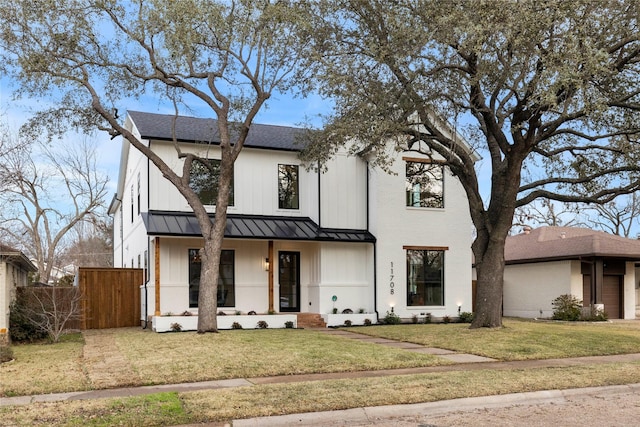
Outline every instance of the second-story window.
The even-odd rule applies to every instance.
[[[282,209],[299,209],[299,169],[298,165],[282,165],[278,165],[278,186],[279,208]]]
[[[141,188],[140,173],[138,173],[137,178],[137,214],[140,215],[141,207]]]
[[[415,207],[440,208],[444,208],[444,174],[443,165],[439,163],[416,161],[406,161],[406,206]]]
[[[218,195],[220,168],[220,160],[214,159],[204,159],[200,160],[193,160],[190,173],[190,186],[198,195],[203,204],[208,205],[215,205],[217,200]],[[234,183],[232,178],[230,185],[229,202],[229,206],[234,206]]]

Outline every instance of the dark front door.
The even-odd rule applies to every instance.
[[[281,312],[300,312],[300,275],[299,271],[300,263],[300,252],[279,252],[279,293],[280,297],[279,308]]]

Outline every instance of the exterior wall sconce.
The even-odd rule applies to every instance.
[[[458,304],[458,315],[462,314],[461,313],[461,304]]]
[[[391,312],[392,313],[394,313],[394,303],[392,303],[390,304]]]
[[[266,259],[265,257],[264,264],[264,269],[265,271],[269,271],[270,267],[270,261],[268,257]]]

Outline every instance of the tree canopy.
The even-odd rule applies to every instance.
[[[317,3],[313,8],[315,56],[312,61],[315,79],[308,86],[335,100],[335,110],[326,118],[326,127],[306,154],[308,159],[325,160],[346,140],[359,142],[352,151],[378,153],[377,164],[389,162],[382,147],[392,143],[400,150],[416,149],[419,140],[428,155],[444,159],[449,170],[459,179],[467,195],[471,217],[478,234],[472,246],[478,277],[476,305],[473,327],[500,326],[504,261],[504,242],[512,223],[515,209],[541,198],[569,202],[605,203],[619,195],[632,192],[640,187],[638,136],[640,132],[640,3],[636,1],[562,1],[398,0],[393,2],[337,0]],[[457,135],[464,135],[474,151],[467,150]],[[488,180],[479,174],[482,167],[490,169]],[[474,153],[483,157],[475,163]]]
[[[274,94],[286,91],[292,86],[294,73],[309,43],[299,35],[299,28],[306,28],[306,16],[296,2],[236,0],[232,1],[167,0],[105,1],[0,0],[1,53],[2,67],[20,80],[19,94],[44,97],[51,102],[51,108],[39,112],[29,125],[35,133],[44,127],[49,131],[57,131],[70,126],[87,130],[98,128],[115,137],[121,135],[152,162],[181,193],[195,213],[204,239],[199,300],[198,332],[217,331],[216,314],[218,271],[233,165],[243,146],[251,124],[268,99]],[[123,126],[124,114],[130,102],[148,96],[159,105],[168,105],[176,115],[203,108],[217,119],[218,126],[210,141],[220,141],[220,181],[214,222],[210,218],[204,205],[189,185],[191,164],[199,156],[183,151],[175,139],[176,156],[182,161],[182,170],[174,170]]]

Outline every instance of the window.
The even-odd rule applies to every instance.
[[[406,161],[406,206],[417,207],[440,208],[444,208],[444,193],[443,164],[418,161]]]
[[[279,207],[281,209],[299,209],[299,169],[298,165],[278,165],[278,185]]]
[[[217,200],[219,183],[220,165],[221,160],[213,159],[197,159],[192,162],[190,174],[190,186],[198,195],[203,204],[208,205],[215,205]],[[229,202],[229,206],[234,206],[234,181],[232,176],[230,187]]]
[[[409,249],[406,256],[407,262],[407,306],[444,306],[444,250],[420,249]]]
[[[131,189],[130,195],[131,201],[131,222],[135,221],[134,220],[134,188],[132,184]]]
[[[140,212],[141,208],[140,206],[141,202],[141,198],[140,189],[141,191],[140,173],[138,173],[137,178],[137,214],[140,215]]]
[[[222,250],[220,260],[217,299],[218,307],[231,307],[235,306],[235,291],[234,250]],[[189,257],[189,308],[198,307],[199,288],[201,271],[201,260],[198,249],[189,249],[188,253]]]

